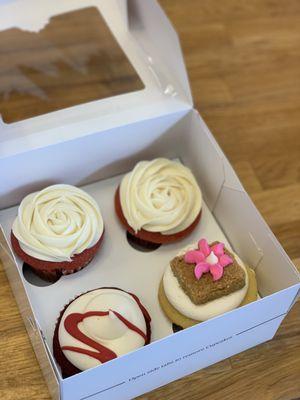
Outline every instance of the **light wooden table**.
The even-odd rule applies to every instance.
[[[160,0],[163,6],[180,34],[196,106],[199,110],[232,163],[253,200],[292,259],[300,266],[300,4],[299,0]],[[300,302],[298,301],[273,340],[149,394],[142,396],[144,400],[168,399],[184,400],[213,399],[295,400],[300,398]],[[49,394],[32,350],[2,267],[0,267],[0,400],[50,400]]]

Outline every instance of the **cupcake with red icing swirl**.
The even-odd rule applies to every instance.
[[[80,295],[67,305],[61,313],[56,325],[53,341],[53,350],[55,359],[61,368],[62,376],[66,378],[82,371],[95,367],[148,344],[151,338],[150,316],[136,295],[117,288],[99,288]]]
[[[190,169],[178,162],[169,160],[164,158],[158,158],[151,161],[142,161],[137,164],[132,171],[125,175],[115,195],[115,210],[121,222],[129,233],[134,237],[144,243],[165,244],[181,240],[193,231],[197,225],[200,219],[202,204],[202,195],[198,184]]]
[[[38,275],[43,279],[50,281],[56,281],[60,276],[74,273],[85,267],[92,260],[99,248],[104,235],[104,225],[101,213],[98,205],[94,199],[84,191],[71,185],[57,184],[48,187],[36,193],[30,194],[23,199],[19,207],[17,216],[13,224],[11,234],[11,243],[16,254]]]

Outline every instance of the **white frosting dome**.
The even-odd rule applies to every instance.
[[[237,262],[245,272],[245,286],[242,288],[228,295],[223,296],[219,298],[200,305],[195,305],[183,290],[173,272],[170,265],[167,267],[163,277],[163,286],[166,297],[172,306],[182,314],[189,318],[199,321],[204,321],[232,310],[238,307],[242,302],[247,293],[249,285],[249,277],[245,265],[235,253],[232,253],[234,256]],[[189,250],[197,248],[197,245],[191,245],[177,254],[177,256],[181,256]]]
[[[140,307],[136,301],[129,293],[116,289],[104,288],[94,290],[80,296],[71,303],[67,308],[64,313],[59,326],[58,335],[59,343],[61,348],[66,347],[64,346],[96,352],[94,348],[84,343],[73,336],[66,330],[65,323],[66,318],[72,314],[105,311],[110,313],[105,316],[89,316],[84,318],[78,325],[79,330],[85,335],[101,345],[114,352],[116,356],[120,356],[145,345],[145,340],[140,334],[133,330],[128,328],[113,312],[117,312],[131,324],[138,328],[146,337],[147,333],[145,318]],[[66,350],[62,349],[65,356],[74,366],[83,371],[101,364],[99,360],[86,354],[75,351]]]
[[[120,186],[120,200],[123,213],[128,223],[136,232],[143,228],[144,230],[152,232],[158,232],[168,235],[177,233],[186,229],[193,223],[200,212],[202,204],[202,197],[200,189],[191,171],[186,167],[179,163],[163,158],[159,158],[152,161],[140,161],[131,172],[125,175]]]
[[[21,203],[18,210],[18,215],[13,224],[12,230],[20,245],[23,251],[29,255],[38,259],[53,262],[58,262],[71,261],[71,257],[82,252],[96,244],[99,240],[103,232],[104,227],[102,217],[98,205],[94,199],[82,190],[70,185],[58,184],[46,188],[36,193],[31,194],[25,197]]]

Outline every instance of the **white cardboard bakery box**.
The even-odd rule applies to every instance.
[[[61,110],[12,124],[0,123],[0,224],[0,255],[38,359],[53,399],[76,400],[130,399],[271,339],[296,299],[300,289],[299,274],[251,201],[211,133],[193,106],[192,97],[177,35],[156,0],[63,0],[59,1],[1,0],[0,5],[0,30],[14,27],[35,32],[44,27],[52,16],[90,6],[97,7],[145,85],[145,89]],[[106,238],[101,251],[92,265],[47,287],[37,287],[24,278],[21,261],[11,251],[9,237],[10,228],[19,203],[26,194],[58,181],[82,186],[99,200],[106,224]],[[192,169],[202,189],[205,203],[199,230],[181,243],[162,247],[152,253],[140,253],[130,247],[113,211],[113,192],[122,174],[130,170],[138,160],[159,157],[177,158]],[[159,308],[157,298],[157,287],[166,263],[181,247],[198,238],[201,233],[212,239],[222,238],[256,271],[260,300],[180,332],[172,333],[172,327]],[[134,291],[150,311],[153,321],[153,340],[150,345],[64,380],[52,355],[51,340],[56,318],[61,308],[74,296],[87,290],[109,284]],[[120,257],[124,264],[125,272],[119,268]],[[139,275],[137,265],[143,267]]]

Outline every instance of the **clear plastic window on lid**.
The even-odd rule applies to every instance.
[[[143,82],[114,37],[99,11],[96,7],[89,7],[54,16],[38,31],[25,30],[18,27],[13,27],[0,31],[0,114],[5,123],[11,123],[93,101],[144,89]]]

